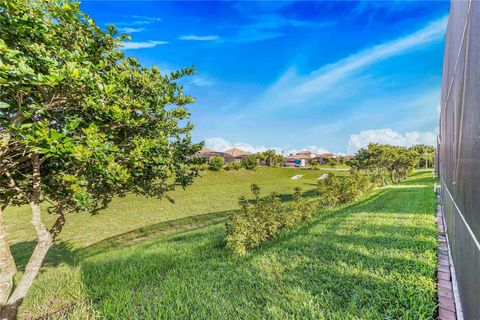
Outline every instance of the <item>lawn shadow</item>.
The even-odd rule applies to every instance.
[[[75,252],[72,247],[68,242],[62,241],[58,241],[50,248],[44,260],[43,265],[46,266],[56,266],[63,262],[72,265],[75,263]],[[31,241],[26,241],[13,244],[10,248],[18,269],[20,271],[24,271],[26,265],[37,243],[36,239]]]
[[[225,247],[223,227],[202,228],[141,244],[133,251],[122,251],[115,256],[87,259],[82,266],[82,279],[95,309],[106,317],[133,318],[149,318],[161,311],[167,319],[169,314],[181,318],[214,319],[267,317],[274,308],[293,316],[305,308],[305,304],[295,304],[290,297],[295,292],[321,299],[321,304],[325,311],[338,316],[369,316],[382,315],[388,318],[400,318],[405,310],[417,310],[419,314],[434,314],[434,287],[422,288],[424,284],[406,281],[417,277],[434,278],[435,266],[421,255],[435,249],[435,236],[430,229],[421,226],[363,225],[371,231],[369,235],[348,233],[350,220],[360,214],[365,216],[382,214],[394,207],[400,207],[399,214],[422,214],[415,205],[402,207],[399,203],[411,193],[422,192],[418,187],[406,187],[399,189],[386,189],[376,190],[356,203],[320,212],[318,216],[294,229],[285,231],[244,257],[236,257]],[[431,236],[433,241],[424,240],[412,242],[415,236]],[[425,307],[415,305],[415,301],[429,301]],[[128,296],[127,292],[135,292],[136,297]],[[400,304],[402,308],[390,308]],[[378,256],[370,252],[381,252]],[[409,254],[413,254],[416,258],[409,258]]]

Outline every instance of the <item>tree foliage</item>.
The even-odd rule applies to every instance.
[[[224,158],[219,156],[215,156],[210,159],[208,165],[210,170],[215,171],[219,171],[223,168],[225,163]]]
[[[242,168],[241,163],[240,163],[236,161],[234,161],[227,163],[225,166],[225,170],[238,170]]]
[[[433,167],[434,163],[435,152],[435,148],[432,146],[421,144],[417,145],[413,145],[410,149],[416,153],[417,162],[416,165],[418,168],[423,167],[427,168],[432,167]]]
[[[318,160],[312,159],[310,160],[309,160],[308,164],[311,169],[316,170],[320,169],[321,164],[320,163]]]
[[[258,160],[256,156],[252,155],[247,155],[249,156],[245,156],[241,161],[241,163],[242,167],[248,170],[252,170],[256,168],[258,165]]]
[[[168,74],[161,73],[159,69],[142,67],[134,58],[126,57],[120,49],[122,41],[128,40],[128,36],[119,34],[112,25],[106,34],[86,15],[80,11],[78,2],[8,0],[0,3],[0,197],[3,212],[6,206],[29,204],[32,208],[32,220],[39,242],[26,268],[24,276],[7,302],[3,291],[0,308],[6,303],[3,316],[11,318],[30,286],[28,273],[36,274],[46,253],[65,222],[65,213],[82,211],[96,212],[107,205],[113,197],[131,192],[144,195],[160,197],[177,186],[187,186],[197,174],[192,164],[192,156],[202,146],[192,143],[190,133],[193,127],[188,121],[189,114],[186,105],[194,101],[176,81],[183,76],[194,74],[194,69],[187,68]],[[48,231],[40,219],[40,202],[49,202],[49,211],[58,215],[57,223]]]
[[[397,183],[406,178],[408,174],[414,167],[417,161],[417,154],[410,148],[370,143],[367,148],[360,148],[353,159],[349,161],[349,165],[355,170],[364,172],[372,176],[374,180],[380,181],[384,185],[388,184],[387,178],[394,183]]]

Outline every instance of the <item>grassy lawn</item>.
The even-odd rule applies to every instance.
[[[209,171],[204,172],[201,177],[197,179],[193,185],[184,190],[180,189],[170,194],[175,201],[175,205],[164,199],[154,199],[131,195],[124,198],[115,199],[106,210],[94,216],[87,214],[74,214],[67,217],[67,223],[58,239],[68,241],[75,249],[87,246],[109,237],[158,223],[186,217],[207,214],[220,213],[237,209],[238,197],[242,195],[250,195],[250,185],[254,183],[258,184],[264,193],[275,191],[281,194],[284,199],[288,200],[295,187],[299,186],[306,192],[315,189],[316,179],[327,171],[302,170],[295,168],[276,168],[260,167],[253,171],[244,170],[215,172]],[[23,208],[7,209],[7,221],[10,241],[17,242],[34,239],[35,235],[30,223],[31,215],[29,208]],[[47,226],[54,222],[54,216],[46,216]],[[304,176],[297,180],[289,179],[298,174]]]
[[[301,186],[308,192],[321,172],[262,168],[255,172],[239,172],[209,173],[187,190],[173,193],[178,203],[174,206],[162,201],[130,197],[116,200],[110,208],[98,216],[77,215],[71,217],[59,242],[48,257],[47,264],[22,309],[23,318],[35,317],[63,306],[68,312],[65,318],[84,319],[94,314],[106,319],[387,319],[435,319],[435,277],[436,251],[435,204],[431,173],[416,172],[402,185],[374,190],[357,203],[332,210],[323,210],[316,217],[292,230],[285,231],[245,257],[237,258],[225,249],[223,223],[226,211],[235,209],[237,196],[248,193],[250,183],[258,183],[265,192],[278,191],[287,201],[294,186]],[[20,261],[31,246],[30,233],[17,234],[26,227],[17,223],[12,229],[16,234],[15,255]],[[28,222],[26,211],[9,212],[11,220],[15,212]],[[297,181],[288,179],[297,173],[305,176]],[[81,231],[74,234],[73,225]]]

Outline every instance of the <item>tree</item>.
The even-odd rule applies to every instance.
[[[349,165],[355,170],[362,171],[372,176],[373,180],[380,180],[383,186],[384,185],[388,184],[387,179],[389,176],[393,183],[397,183],[406,178],[411,169],[413,169],[415,162],[415,155],[409,148],[395,146],[370,143],[367,148],[362,148],[356,152],[355,158],[349,161]]]
[[[220,171],[223,167],[225,163],[224,158],[217,156],[213,157],[212,157],[209,162],[209,169],[213,171]]]
[[[309,166],[314,170],[318,170],[320,167],[320,162],[317,160],[313,159],[309,161]]]
[[[258,165],[258,159],[253,155],[249,155],[245,157],[244,157],[241,162],[242,167],[243,167],[248,170],[252,170],[256,168]]]
[[[261,159],[269,166],[272,166],[274,163],[275,158],[276,154],[277,153],[273,150],[267,150],[260,155],[262,155]]]
[[[417,168],[424,167],[427,169],[429,167],[433,167],[434,158],[435,154],[435,148],[432,146],[425,145],[421,144],[413,146],[410,148],[416,155],[416,166]]]
[[[273,166],[278,167],[283,165],[285,160],[284,156],[279,154],[277,154],[273,157],[272,162]]]
[[[331,167],[333,168],[334,167],[338,165],[339,163],[337,159],[335,158],[324,158],[325,165],[326,164],[327,164]]]
[[[195,152],[201,148],[201,144],[193,144],[190,135],[192,125],[185,121],[190,117],[185,105],[194,101],[175,81],[183,76],[194,74],[194,69],[186,68],[164,76],[156,67],[144,68],[133,58],[126,58],[119,48],[126,35],[120,35],[112,25],[108,27],[108,33],[103,32],[88,16],[81,12],[77,2],[8,0],[0,3],[0,271],[0,311],[2,319],[14,319],[19,306],[32,285],[46,254],[61,231],[69,213],[83,211],[95,213],[107,206],[113,197],[133,193],[148,196],[161,197],[176,187],[189,185],[198,172],[192,165]],[[32,224],[37,236],[37,244],[26,266],[22,277],[13,290],[13,278],[17,271],[14,259],[9,248],[4,216],[7,206],[28,205],[32,210]],[[57,220],[49,230],[43,223],[41,205],[48,202],[48,212],[57,215]]]

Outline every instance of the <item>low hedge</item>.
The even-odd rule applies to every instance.
[[[245,255],[248,251],[274,236],[280,229],[291,228],[301,221],[311,218],[318,209],[319,204],[326,206],[333,206],[356,200],[373,186],[368,176],[359,173],[355,173],[348,176],[342,176],[328,175],[326,179],[319,180],[318,187],[320,198],[320,203],[317,199],[311,200],[303,196],[299,187],[295,188],[292,201],[282,204],[278,194],[274,193],[264,197],[260,197],[260,188],[255,184],[250,187],[255,199],[250,201],[243,197],[238,198],[241,209],[240,213],[232,215],[226,225],[227,234],[226,238],[227,244],[237,255]]]
[[[235,162],[230,162],[225,165],[224,169],[228,171],[229,170],[238,170],[242,168],[242,165],[240,163],[233,161]]]
[[[284,228],[290,228],[300,221],[310,218],[317,209],[317,202],[310,201],[301,195],[301,188],[296,188],[293,201],[283,205],[278,194],[273,193],[265,197],[260,197],[260,188],[256,185],[252,185],[251,189],[254,196],[254,200],[250,201],[243,197],[238,200],[242,211],[238,214],[232,215],[227,223],[227,244],[237,255],[244,255],[251,249],[258,246],[263,242],[271,238],[280,230]]]
[[[318,181],[318,189],[322,204],[326,206],[333,206],[353,201],[357,199],[366,192],[373,186],[369,177],[360,173],[355,173],[348,176],[337,176],[329,174],[327,178]]]
[[[225,163],[224,158],[217,156],[210,158],[208,165],[209,169],[213,171],[221,171]]]

